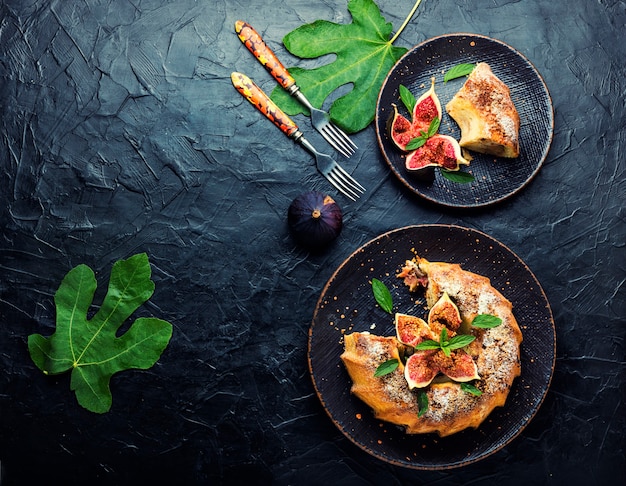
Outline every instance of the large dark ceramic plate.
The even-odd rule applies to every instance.
[[[540,75],[530,62],[516,50],[497,40],[474,34],[452,34],[431,39],[417,46],[405,54],[392,69],[383,84],[379,95],[375,123],[379,145],[384,157],[395,176],[412,191],[430,201],[449,207],[477,207],[489,205],[506,199],[525,187],[538,172],[546,157],[553,137],[553,108],[548,90]],[[461,170],[471,172],[475,177],[475,181],[467,184],[454,183],[446,179],[437,170],[433,181],[421,180],[405,169],[405,157],[393,144],[386,129],[387,122],[393,111],[392,104],[396,104],[400,113],[410,118],[400,99],[398,86],[405,85],[418,99],[430,86],[432,76],[436,79],[435,89],[441,101],[443,112],[440,132],[460,140],[460,131],[457,124],[445,111],[445,107],[464,82],[465,78],[460,78],[443,83],[443,74],[458,63],[475,63],[483,61],[489,64],[494,74],[509,86],[512,98],[520,116],[520,156],[514,160],[470,152],[473,158],[469,167]]]
[[[550,306],[538,281],[523,261],[498,241],[479,231],[455,226],[425,225],[402,228],[381,235],[357,250],[338,268],[323,290],[316,307],[309,335],[309,366],[316,391],[329,416],[347,438],[364,450],[383,461],[415,469],[448,469],[480,460],[499,450],[516,437],[535,415],[546,394],[551,381],[555,360],[555,330]],[[383,281],[391,291],[395,311],[422,316],[425,312],[425,301],[420,293],[410,294],[402,281],[395,276],[406,260],[414,257],[414,252],[427,259],[461,264],[464,269],[489,277],[493,286],[512,302],[514,312],[524,338],[521,348],[522,373],[515,381],[504,406],[494,410],[479,427],[442,438],[435,434],[408,435],[399,427],[375,419],[369,407],[350,393],[351,381],[341,361],[344,334],[365,331],[381,335],[395,335],[393,318],[378,307],[371,291],[371,279],[377,278]]]

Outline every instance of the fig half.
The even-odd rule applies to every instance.
[[[447,328],[449,332],[449,336],[452,337],[460,327],[462,321],[459,309],[456,305],[450,298],[446,292],[444,292],[437,302],[433,306],[430,310],[428,316],[428,326],[437,333],[440,333],[443,326]]]
[[[445,352],[441,349],[416,349],[414,353],[407,358],[404,374],[409,388],[422,388],[428,386],[436,376],[440,373],[457,382],[466,382],[479,378],[477,367],[471,355],[462,349],[455,349]],[[419,318],[403,314],[396,314],[395,319],[396,331],[398,340],[407,345],[416,346],[424,340],[431,340],[440,342],[443,335],[453,337],[461,326],[462,320],[459,309],[445,291],[430,309],[427,322]],[[445,333],[441,330],[445,328]]]
[[[422,319],[418,317],[400,313],[396,313],[394,318],[397,338],[403,344],[414,347],[424,340],[435,340],[437,337],[431,330],[426,322]]]
[[[406,151],[407,144],[413,139],[421,136],[422,132],[427,132],[431,123],[436,116],[441,121],[442,113],[442,109],[440,101],[435,91],[435,78],[433,77],[430,89],[417,99],[412,112],[412,120],[410,121],[398,112],[396,105],[393,105],[394,113],[389,125],[390,136],[395,145],[402,151]]]
[[[460,382],[468,382],[476,379],[480,379],[478,372],[477,366],[470,354],[463,350],[462,349],[451,351],[450,359],[445,361],[440,370],[445,375],[455,381]]]
[[[406,158],[405,165],[408,171],[416,172],[431,168],[439,167],[451,171],[458,171],[462,165],[469,165],[470,162],[463,157],[459,143],[451,136],[439,134],[435,134],[427,139],[424,145],[409,153]]]
[[[469,354],[461,349],[451,351],[450,356],[446,356],[444,352],[440,350],[431,350],[417,351],[407,359],[404,372],[407,383],[410,389],[417,388],[423,388],[429,385],[440,372],[452,380],[459,382],[467,382],[480,378],[475,362]]]
[[[404,373],[406,381],[410,389],[419,388],[423,388],[429,385],[437,375],[439,373],[439,369],[432,364],[433,357],[437,351],[416,351],[415,353],[408,357],[405,366]]]

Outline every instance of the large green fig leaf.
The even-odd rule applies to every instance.
[[[154,365],[168,344],[172,334],[172,324],[156,318],[137,318],[124,334],[117,336],[118,330],[137,308],[152,296],[155,286],[151,279],[151,270],[147,255],[143,253],[116,262],[112,269],[107,293],[101,306],[95,315],[89,320],[87,316],[97,285],[93,271],[87,265],[80,265],[72,269],[64,278],[55,295],[56,315],[56,330],[49,338],[36,333],[28,336],[28,346],[32,361],[46,374],[58,374],[71,370],[71,388],[75,393],[80,405],[94,413],[105,413],[111,408],[112,400],[109,384],[111,377],[117,372],[129,369],[147,369]]]
[[[334,100],[328,112],[335,123],[349,133],[355,133],[367,127],[374,119],[378,94],[386,75],[407,49],[393,46],[390,40],[392,25],[385,20],[373,0],[349,0],[348,9],[352,16],[352,24],[338,24],[322,20],[301,26],[287,34],[283,40],[285,47],[293,54],[301,58],[315,58],[330,54],[336,54],[336,58],[331,62],[317,68],[309,69],[294,67],[288,69],[312,105],[320,108],[328,96],[341,86],[352,85],[352,89],[346,94]],[[294,115],[302,113],[308,114],[307,110],[281,87],[276,87],[270,96],[287,114]]]

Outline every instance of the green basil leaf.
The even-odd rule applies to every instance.
[[[429,404],[428,399],[428,395],[423,391],[421,391],[418,395],[418,418],[421,417],[427,412]]]
[[[475,340],[475,336],[464,334],[459,334],[450,339],[447,347],[451,350],[462,348],[466,346]]]
[[[444,83],[457,78],[468,75],[472,72],[475,67],[475,64],[469,63],[462,63],[453,67],[447,71],[444,75]]]
[[[448,334],[446,326],[442,327],[440,334],[440,344],[442,347],[448,345]]]
[[[400,365],[397,359],[393,358],[380,364],[377,368],[374,375],[376,377],[380,377],[392,373]]]
[[[432,340],[425,340],[421,342],[414,348],[417,350],[436,350],[441,348],[441,346],[439,342]]]
[[[416,150],[425,144],[427,139],[426,137],[420,136],[422,137],[418,137],[414,138],[407,144],[406,149],[408,151]]]
[[[437,117],[435,117],[430,124],[427,132],[420,131],[420,136],[414,138],[407,144],[406,149],[408,151],[415,150],[419,148],[425,144],[428,138],[432,137],[438,132],[440,125],[440,119]]]
[[[434,117],[429,126],[427,137],[429,138],[433,136],[438,132],[440,125],[440,120],[438,117]]]
[[[476,328],[487,329],[496,327],[502,324],[502,319],[496,316],[488,314],[478,314],[473,320],[471,325]]]
[[[461,383],[460,386],[463,391],[471,394],[476,396],[480,396],[483,394],[482,393],[479,389],[472,385],[468,383]]]
[[[384,311],[388,313],[392,313],[393,303],[392,297],[388,289],[385,284],[381,281],[373,277],[372,282],[372,290],[375,298],[377,302]]]
[[[403,103],[412,117],[413,112],[416,102],[416,97],[403,85],[399,85],[399,91],[400,97]]]
[[[463,184],[473,182],[476,178],[471,174],[466,172],[458,171],[451,171],[443,169],[441,171],[442,176],[450,181]]]

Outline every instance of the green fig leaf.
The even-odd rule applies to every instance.
[[[332,120],[348,133],[355,133],[367,127],[374,119],[378,95],[387,73],[408,49],[393,46],[391,37],[392,24],[387,22],[373,0],[349,0],[348,9],[352,16],[352,23],[342,24],[321,20],[301,26],[287,34],[283,39],[283,43],[290,53],[300,58],[309,59],[330,55],[337,56],[332,62],[313,69],[288,68],[301,90],[313,106],[320,108],[328,96],[342,86],[351,85],[350,91],[334,100],[329,111]],[[307,110],[281,87],[276,87],[271,94],[272,100],[289,115],[308,114]]]
[[[97,286],[93,271],[87,265],[80,265],[67,272],[55,295],[56,317],[56,330],[49,338],[35,333],[28,337],[29,353],[35,365],[46,374],[59,374],[71,370],[70,388],[74,391],[80,405],[95,413],[105,413],[111,408],[112,396],[109,386],[110,380],[115,373],[130,369],[148,369],[155,364],[168,344],[172,334],[172,324],[158,318],[137,318],[124,334],[117,336],[118,330],[131,314],[152,296],[155,286],[151,278],[151,270],[147,255],[143,253],[116,262],[112,269],[107,293],[100,308],[91,319],[87,317]]]

